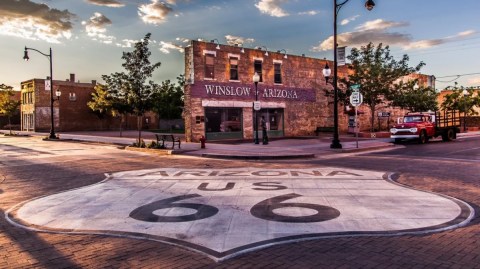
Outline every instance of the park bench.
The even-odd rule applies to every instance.
[[[317,127],[315,131],[314,132],[316,135],[317,136],[321,133],[327,132],[331,133],[329,132],[334,132],[334,127]]]
[[[165,148],[167,147],[166,143],[172,143],[172,144],[171,148],[174,149],[175,145],[176,144],[177,144],[179,149],[180,149],[181,142],[180,138],[175,136],[171,134],[163,135],[159,134],[155,134],[156,136],[157,143],[161,148]]]

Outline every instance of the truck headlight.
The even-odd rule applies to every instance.
[[[398,130],[395,128],[391,128],[390,131],[391,133],[395,134]]]
[[[411,128],[408,130],[412,133],[416,133],[418,129],[416,128]]]

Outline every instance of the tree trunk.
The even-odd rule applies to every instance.
[[[124,116],[126,115],[122,114],[121,113],[120,126],[120,132],[119,136],[122,137],[122,132],[124,120]]]
[[[10,131],[9,134],[12,135],[12,131],[11,118],[12,117],[8,116],[8,120],[9,130]]]
[[[371,123],[370,127],[370,131],[373,132],[374,132],[374,128],[375,112],[375,106],[370,106],[371,114],[371,119],[370,123]]]
[[[142,147],[142,142],[141,144],[142,140],[141,137],[142,117],[141,115],[137,115],[137,122],[138,138],[138,146],[141,147]]]

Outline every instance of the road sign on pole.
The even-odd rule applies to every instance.
[[[258,111],[259,110],[261,109],[261,105],[260,101],[254,101],[253,104],[254,110]]]
[[[363,95],[361,93],[357,92],[353,92],[350,96],[350,103],[355,107],[361,105],[363,101]]]

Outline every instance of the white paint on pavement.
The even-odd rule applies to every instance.
[[[331,167],[305,169],[270,169],[250,168],[228,169],[193,169],[165,168],[114,173],[104,181],[97,184],[32,200],[15,209],[14,219],[24,225],[43,230],[89,233],[102,233],[139,237],[181,245],[205,253],[215,259],[222,259],[250,249],[255,249],[265,245],[313,237],[344,235],[381,234],[411,232],[422,232],[453,227],[468,220],[464,215],[471,216],[471,208],[456,200],[430,193],[413,190],[384,180],[384,173]]]

